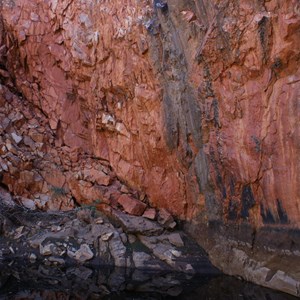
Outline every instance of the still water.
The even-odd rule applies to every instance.
[[[153,272],[128,269],[101,267],[96,268],[79,266],[70,266],[62,268],[53,267],[49,267],[42,265],[36,265],[15,263],[11,262],[10,264],[0,265],[0,299],[6,300],[37,299],[58,300],[71,299],[107,299],[124,300],[155,299],[208,300],[215,300],[219,299],[226,300],[288,300],[299,299],[294,297],[241,281],[231,277],[218,274],[216,275],[199,275],[195,276],[178,273],[162,272]]]

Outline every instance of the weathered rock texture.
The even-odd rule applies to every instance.
[[[169,271],[181,272],[188,274],[221,275],[220,271],[211,264],[204,250],[181,231],[167,231],[157,222],[148,220],[138,216],[129,216],[124,213],[115,211],[108,217],[100,213],[87,208],[65,212],[44,212],[30,211],[21,207],[1,206],[0,211],[0,227],[1,231],[0,248],[0,263],[15,260],[37,262],[48,265],[63,265],[86,264],[97,266],[112,266],[134,269]]]
[[[3,0],[2,4],[1,53],[1,150],[2,184],[15,194],[32,200],[26,204],[47,208],[71,208],[74,200],[79,203],[90,203],[98,199],[116,203],[123,187],[120,181],[138,191],[135,196],[152,205],[166,208],[179,217],[189,221],[191,233],[202,231],[199,240],[212,254],[214,246],[206,239],[211,229],[218,236],[225,236],[235,241],[238,249],[243,241],[250,256],[258,249],[267,253],[289,250],[291,257],[299,257],[300,195],[299,181],[300,167],[299,107],[300,79],[299,63],[300,55],[300,3],[296,0],[247,1],[243,0],[210,1],[206,0],[140,1],[136,0],[94,1],[39,1]],[[300,293],[296,283],[290,292],[295,294]],[[266,286],[272,282],[270,273],[266,278]],[[299,269],[293,276],[299,280]]]

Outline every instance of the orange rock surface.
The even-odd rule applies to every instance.
[[[208,219],[249,220],[258,226],[264,223],[287,223],[300,226],[299,167],[299,43],[299,2],[291,0],[281,4],[274,0],[262,4],[241,0],[238,5],[233,1],[169,1],[167,11],[162,10],[147,0],[107,1],[27,1],[3,1],[1,10],[5,32],[2,30],[2,81],[16,87],[23,99],[38,110],[43,122],[37,117],[37,133],[29,132],[30,142],[35,145],[43,144],[44,152],[62,152],[74,164],[84,155],[108,162],[120,180],[147,196],[154,206],[165,207],[181,218],[191,219],[204,211]],[[68,188],[69,177],[63,171],[46,169],[36,178],[25,174],[20,187],[11,187],[18,194],[28,196],[43,189],[43,180],[54,186]],[[110,179],[89,169],[93,183],[109,185]],[[43,126],[52,134],[51,141],[46,138]],[[9,184],[11,176],[4,171],[5,184]],[[34,181],[34,191],[28,186]],[[21,170],[31,168],[18,165]],[[65,165],[67,160],[55,163]]]
[[[264,240],[264,246],[285,249],[285,244],[275,244],[288,237],[287,248],[296,256],[300,247],[299,235],[280,234],[260,235],[260,229],[298,230],[300,226],[300,105],[300,4],[298,0],[277,1],[215,0],[154,0],[75,1],[67,0],[3,0],[0,4],[0,184],[7,189],[24,205],[45,210],[72,209],[76,203],[100,207],[118,206],[118,200],[122,193],[158,208],[166,209],[174,215],[195,225],[225,224],[228,233],[233,227],[238,229],[232,235],[240,242],[245,237],[249,250]],[[252,229],[243,236],[244,225]]]

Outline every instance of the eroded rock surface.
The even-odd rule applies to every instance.
[[[44,1],[2,0],[1,7],[0,42],[0,167],[1,185],[20,198],[19,203],[30,209],[57,210],[70,210],[77,204],[90,205],[105,210],[108,205],[116,208],[122,193],[144,203],[137,214],[142,214],[145,205],[168,209],[174,215],[189,222],[188,229],[209,252],[214,262],[226,271],[233,263],[224,252],[217,250],[219,243],[231,253],[244,253],[259,264],[271,261],[274,253],[298,262],[300,217],[299,104],[300,5],[298,0],[276,1],[193,0],[151,1],[146,0],[112,1]],[[271,275],[285,266],[277,259],[275,269],[256,281],[277,288],[277,284]],[[244,258],[240,258],[241,264],[227,272],[256,280],[242,271]],[[291,269],[286,271],[297,283],[300,279],[300,273]],[[133,209],[123,202],[128,213]],[[292,293],[299,294],[299,286]]]
[[[193,242],[181,231],[175,231],[171,232],[163,229],[157,222],[141,217],[132,216],[116,211],[107,216],[99,212],[95,212],[89,208],[83,208],[66,212],[50,212],[46,213],[26,209],[19,206],[11,207],[2,205],[0,212],[1,237],[0,242],[0,261],[21,260],[33,263],[38,262],[47,265],[69,265],[80,264],[129,268],[134,269],[183,272],[193,274],[222,274],[209,261],[205,252]]]

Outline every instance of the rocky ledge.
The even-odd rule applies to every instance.
[[[244,279],[266,287],[281,291],[295,296],[300,297],[300,272],[299,257],[300,233],[298,229],[284,228],[270,226],[255,230],[250,225],[246,223],[225,225],[219,222],[209,222],[209,224],[200,223],[195,220],[195,224],[186,224],[185,229],[196,241],[203,240],[202,246],[209,254],[209,258],[214,265],[227,274],[240,277]]]
[[[34,210],[30,210],[24,207],[16,205],[2,205],[0,209],[0,261],[20,259],[34,263],[38,262],[45,265],[61,266],[78,264],[94,266],[98,265],[113,266],[137,269],[178,271],[188,273],[218,274],[220,273],[209,261],[205,252],[184,233],[176,229],[177,225],[172,216],[163,210],[159,213],[157,221],[141,216],[134,216],[112,208],[105,214],[90,207],[82,207],[66,212],[45,212]]]

